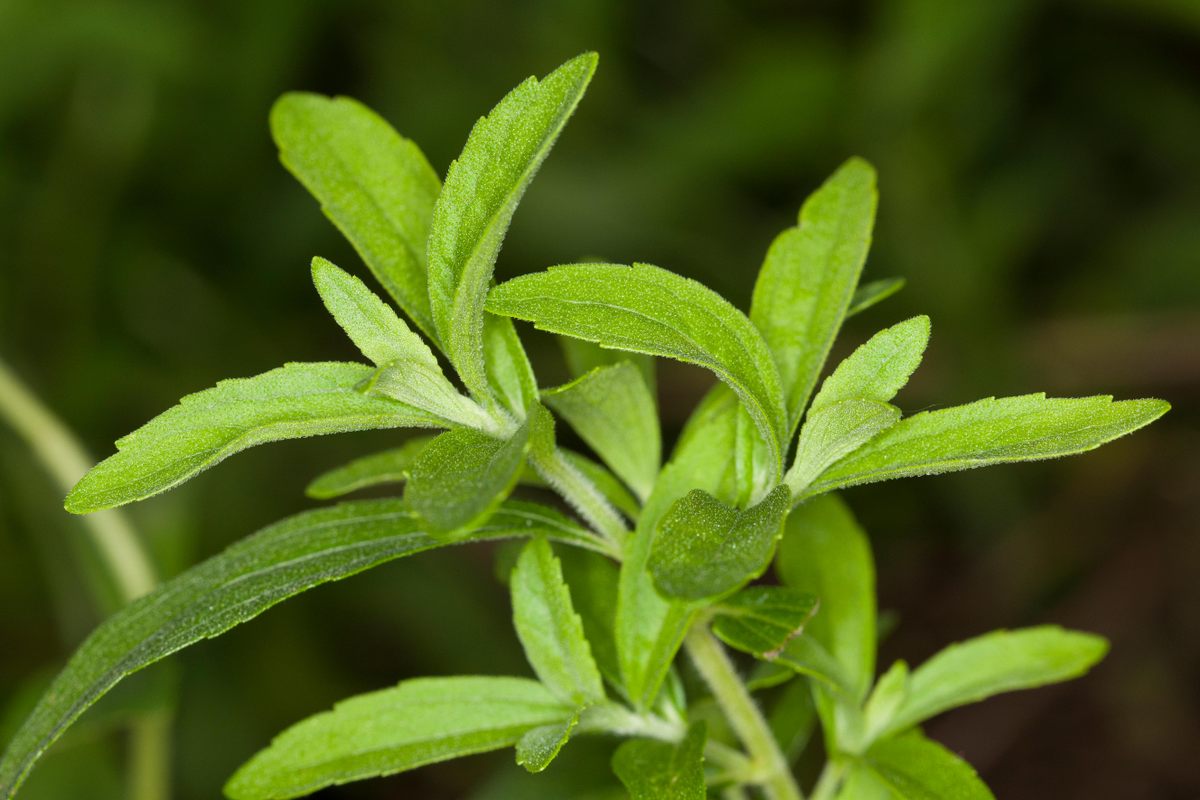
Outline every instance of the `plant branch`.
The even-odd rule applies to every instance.
[[[685,641],[685,647],[700,673],[711,689],[719,705],[763,776],[761,785],[768,800],[802,800],[803,796],[792,775],[786,759],[780,750],[766,721],[757,707],[721,644],[712,635],[703,623],[697,623],[689,632]]]
[[[539,476],[562,497],[599,533],[612,544],[618,553],[622,552],[627,533],[626,527],[620,515],[588,478],[566,459],[561,449],[556,448],[549,454],[536,452],[536,448],[530,452],[530,461]]]

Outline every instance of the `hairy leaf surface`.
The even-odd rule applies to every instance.
[[[819,603],[814,595],[782,586],[751,586],[722,601],[716,608],[717,614],[712,627],[714,634],[727,643],[736,640],[738,649],[751,650],[756,657],[771,659],[793,638],[802,634],[805,626],[817,611]]]
[[[703,752],[706,736],[704,723],[696,723],[690,727],[683,740],[677,743],[646,739],[631,739],[622,744],[615,753],[613,759],[613,770],[628,791],[632,800],[704,800],[706,793],[703,766]]]
[[[882,432],[895,425],[901,418],[900,410],[890,404],[873,400],[856,398],[844,400],[810,411],[801,430],[794,462],[784,479],[795,496],[801,496],[806,488],[832,464],[863,446]]]
[[[434,437],[430,436],[419,436],[409,440],[401,446],[362,457],[321,474],[306,486],[306,494],[311,498],[324,500],[336,498],[358,490],[384,484],[403,483],[407,478],[408,472],[418,455]]]
[[[851,399],[866,399],[885,403],[891,400],[906,383],[919,364],[929,339],[931,322],[927,316],[918,316],[888,328],[878,333],[848,356],[823,383],[810,405],[809,414],[831,405]]]
[[[897,738],[883,740],[872,747],[863,759],[872,771],[891,791],[893,800],[994,800],[994,796],[969,764],[942,746],[916,732]],[[852,800],[843,794],[844,800]]]

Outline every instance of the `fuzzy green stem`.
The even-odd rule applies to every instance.
[[[845,769],[845,764],[842,760],[831,759],[824,766],[813,789],[811,800],[833,800],[840,786]]]
[[[131,724],[128,761],[129,772],[128,797],[132,800],[167,800],[170,796],[170,762],[172,714],[169,708],[162,708],[137,717]]]
[[[613,545],[618,553],[622,552],[627,533],[626,527],[620,515],[588,478],[566,459],[561,449],[556,448],[548,455],[542,455],[531,451],[530,462],[541,478],[559,494],[599,533]]]
[[[802,800],[803,796],[792,775],[786,759],[780,750],[766,721],[757,707],[721,644],[712,635],[702,622],[692,627],[685,641],[686,649],[728,720],[762,774],[761,785],[768,800]]]

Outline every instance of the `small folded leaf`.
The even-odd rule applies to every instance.
[[[416,145],[396,133],[383,119],[357,101],[345,97],[331,98],[309,93],[287,93],[277,101],[271,111],[270,126],[284,165],[319,201],[324,212],[352,244],[384,288],[425,334],[435,338],[425,273],[425,244],[441,182]]]
[[[726,505],[702,490],[694,490],[676,502],[662,520],[650,557],[649,568],[657,587],[665,596],[687,600],[702,600],[725,595],[762,574],[769,564],[790,506],[790,495],[786,487],[780,485],[758,504],[746,510],[740,510]]]
[[[253,377],[220,381],[215,387],[182,398],[180,403],[116,442],[118,452],[93,467],[68,494],[65,505],[71,513],[85,513],[118,506],[166,491],[235,453],[262,443],[340,432],[399,427],[440,427],[443,423],[429,413],[389,399],[365,395],[356,388],[373,374],[371,368],[358,364],[327,362],[323,363],[294,363]]]
[[[497,256],[518,202],[585,91],[597,64],[596,54],[588,53],[569,61],[541,80],[530,78],[511,91],[487,116],[477,121],[458,159],[450,165],[442,192],[436,201],[428,244],[429,299],[435,325],[446,350],[468,389],[477,397],[489,396],[483,344],[484,304]]]
[[[546,540],[535,540],[526,545],[514,569],[510,583],[515,626],[527,659],[542,683],[567,705],[584,708],[605,698],[602,680],[583,630],[582,620],[575,612],[570,593],[564,581],[560,564]]]
[[[395,311],[369,289],[362,281],[319,256],[312,261],[312,274],[315,285],[327,309],[362,353],[371,361],[380,366],[399,361],[416,362],[426,365],[440,372],[436,358],[425,343],[398,317]]]
[[[577,711],[561,722],[530,729],[516,742],[516,763],[531,773],[538,773],[544,771],[558,754],[569,738],[579,721],[581,712]]]
[[[502,404],[518,419],[524,419],[528,408],[538,400],[537,382],[527,355],[511,320],[487,314],[483,322],[483,360],[488,384],[498,396]]]
[[[751,651],[756,657],[771,660],[790,640],[803,632],[804,627],[817,611],[818,601],[815,596],[786,587],[776,586],[756,586],[747,588],[724,600],[715,608],[717,615],[712,624],[713,633],[727,643],[738,641],[737,648]]]
[[[888,726],[907,697],[909,673],[907,665],[904,661],[896,661],[888,671],[881,676],[863,708],[865,742],[870,743],[877,739]]]
[[[126,676],[198,641],[219,635],[294,595],[330,581],[339,580],[388,561],[443,545],[445,541],[428,535],[426,526],[399,500],[352,502],[299,514],[264,529],[171,580],[110,617],[87,638],[39,702],[0,759],[0,797],[11,797],[34,763],[79,715]],[[586,545],[589,535],[555,511],[527,503],[507,503],[467,539],[483,540],[540,535]]]
[[[847,674],[856,700],[863,698],[874,676],[876,637],[875,576],[869,542],[845,504],[834,495],[808,500],[793,511],[787,521],[777,566],[784,585],[818,596],[821,611],[808,623],[803,639],[812,638],[826,647]]]
[[[505,499],[516,483],[523,465],[528,436],[528,426],[523,426],[507,439],[494,438],[468,428],[455,429],[441,434],[424,448],[409,471],[409,477],[404,496],[405,502],[439,533],[451,533],[472,526],[489,515],[496,505]]]
[[[804,204],[799,215],[799,225],[781,233],[771,245],[754,288],[750,317],[768,344],[779,372],[787,409],[789,432],[795,429],[852,300],[870,244],[877,201],[875,170],[866,162],[854,157],[841,166]]]
[[[661,454],[661,439],[655,401],[639,370],[632,362],[623,361],[611,366],[598,368],[563,386],[541,392],[544,403],[566,420],[607,465],[643,500],[648,496],[659,470]]]
[[[611,350],[592,342],[565,336],[556,337],[562,350],[570,375],[574,378],[582,377],[592,370],[626,361],[632,362],[639,369],[652,396],[656,395],[656,369],[654,357],[643,354]]]
[[[892,800],[994,800],[994,796],[970,765],[940,745],[916,732],[901,737],[880,741],[868,751],[862,760],[891,792]],[[843,795],[844,800],[852,800],[849,796]]]
[[[905,285],[905,279],[894,277],[870,282],[859,286],[852,297],[850,305],[846,313],[847,317],[853,316],[866,310],[900,291]]]
[[[386,398],[424,411],[437,421],[439,427],[461,426],[496,435],[504,429],[504,424],[469,398],[462,395],[445,377],[439,366],[416,361],[397,361],[379,368],[359,387],[367,395]]]
[[[706,737],[704,722],[699,722],[692,725],[683,739],[677,743],[646,739],[631,739],[622,744],[615,752],[612,764],[614,772],[628,791],[632,800],[703,800],[706,796],[703,753]]]
[[[281,800],[306,795],[325,787],[409,770],[420,766],[515,745],[529,730],[562,723],[573,715],[549,691],[533,680],[509,677],[460,677],[408,679],[395,687],[353,697],[336,705],[332,710],[303,720],[277,736],[268,748],[260,752],[236,772],[224,789],[231,800]]]
[[[403,483],[407,478],[408,472],[418,455],[434,437],[430,436],[418,436],[407,441],[402,446],[359,458],[337,468],[325,472],[310,482],[306,489],[307,496],[316,499],[332,499],[362,489],[384,484]]]
[[[884,431],[898,423],[901,417],[901,411],[888,403],[865,399],[847,399],[817,409],[815,413],[810,412],[801,430],[794,462],[784,479],[795,497],[801,496],[806,488],[834,463],[863,446]]]
[[[779,641],[779,623],[768,625],[754,624],[730,625],[719,616],[713,630],[725,643],[731,647],[820,682],[827,689],[841,696],[844,700],[854,702],[854,688],[846,671],[824,647],[810,636],[802,634],[785,638],[782,645],[771,647]]]
[[[1038,687],[1075,678],[1084,674],[1106,654],[1109,644],[1101,637],[1062,629],[1056,626],[1041,626],[1014,631],[997,631],[947,647],[916,669],[909,678],[907,696],[885,729],[885,733],[903,731],[949,709],[979,701],[998,693]]]
[[[544,272],[521,276],[491,290],[486,308],[494,313],[531,321],[540,329],[596,342],[606,347],[671,358],[709,368],[737,393],[771,449],[773,464],[778,471],[787,434],[787,422],[775,364],[763,338],[743,314],[711,290],[694,281],[650,265],[576,264],[552,267]]]
[[[920,363],[930,335],[930,322],[927,316],[918,316],[888,328],[878,333],[848,356],[823,383],[810,406],[809,415],[822,408],[851,399],[867,399],[885,403],[894,398]]]
[[[570,588],[573,603],[583,625],[584,634],[601,675],[613,686],[622,691],[623,686],[614,635],[619,571],[609,558],[577,548],[569,548],[559,552],[565,582]]]
[[[1042,393],[997,399],[991,398],[961,406],[926,412],[904,419],[869,443],[832,466],[805,491],[808,496],[840,488],[891,479],[960,470],[1001,463],[1046,459],[1085,452],[1142,427],[1163,415],[1171,407],[1165,401],[1150,399],[1113,402],[1110,396],[1065,399],[1049,398]]]

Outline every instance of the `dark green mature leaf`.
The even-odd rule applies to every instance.
[[[893,277],[870,282],[859,286],[852,297],[850,305],[846,313],[847,317],[853,316],[866,310],[900,291],[906,284],[905,279]]]
[[[433,436],[418,436],[407,441],[402,446],[359,458],[322,474],[309,483],[306,489],[307,496],[322,500],[336,498],[358,490],[383,484],[402,483],[407,479],[408,472],[418,455],[432,440]]]
[[[754,289],[750,317],[767,342],[779,371],[790,431],[795,429],[830,349],[850,305],[870,245],[877,199],[875,171],[867,162],[856,158],[848,160],[804,203],[799,215],[799,225],[780,234],[770,247]]]
[[[461,676],[407,680],[394,687],[346,699],[329,711],[309,718],[282,732],[269,746],[240,768],[224,789],[232,800],[281,800],[306,795],[325,787],[404,771],[428,764],[514,745],[530,730],[562,723],[574,714],[536,681],[512,677]]]
[[[980,779],[971,766],[939,744],[915,732],[900,737],[877,742],[862,759],[871,770],[892,792],[892,800],[994,800],[993,794]]]
[[[428,246],[429,296],[435,327],[466,387],[479,398],[490,394],[483,347],[484,304],[498,253],[519,200],[585,91],[597,64],[597,56],[590,52],[569,61],[540,81],[532,77],[515,88],[486,116],[476,123],[459,158],[450,166],[443,189],[435,205]]]
[[[577,707],[584,707],[603,700],[605,696],[602,680],[584,632],[581,618],[575,612],[570,592],[564,581],[560,563],[546,540],[533,540],[526,545],[514,569],[510,583],[515,626],[527,658],[541,682],[565,703]]]
[[[324,212],[353,245],[380,283],[425,334],[436,340],[425,273],[425,245],[440,184],[437,176],[415,144],[397,134],[383,119],[355,100],[304,93],[287,93],[276,102],[270,114],[271,129],[283,163],[320,202]]]
[[[1044,459],[1084,452],[1147,425],[1171,408],[1165,401],[1149,399],[1113,402],[1110,396],[1051,400],[1040,393],[999,399],[990,398],[962,406],[920,413],[900,422],[830,468],[805,491],[809,496],[843,487],[903,477],[933,474],[1001,463]]]
[[[997,631],[948,647],[931,658],[911,674],[905,699],[886,727],[884,733],[903,731],[949,709],[979,701],[999,693],[1037,687],[1082,676],[1106,654],[1109,645],[1102,637],[1065,630],[1056,626],[1041,626],[1016,631]]]
[[[826,647],[847,674],[854,699],[862,699],[874,676],[876,637],[876,616],[874,567],[869,542],[845,504],[836,495],[811,499],[793,510],[787,521],[777,564],[781,579],[786,585],[819,597],[820,611],[808,624],[803,639],[812,638]]]
[[[613,770],[629,792],[632,800],[704,800],[706,793],[703,766],[703,750],[706,738],[704,722],[692,724],[682,741],[676,743],[646,739],[631,739],[620,746],[613,756]]]
[[[518,765],[523,766],[530,774],[544,771],[558,754],[569,739],[580,718],[580,713],[577,709],[569,718],[559,722],[534,728],[526,732],[516,743],[516,760]]]
[[[648,565],[657,587],[665,596],[686,600],[701,600],[725,595],[762,574],[770,563],[790,506],[790,494],[786,486],[779,486],[757,505],[743,511],[726,505],[702,490],[694,490],[676,502],[662,519]]]
[[[528,426],[522,426],[510,438],[498,439],[467,428],[448,431],[438,436],[423,449],[410,469],[404,497],[406,503],[439,533],[451,533],[474,525],[486,517],[511,491],[520,475],[528,440]]]
[[[329,433],[396,427],[437,427],[444,424],[426,411],[384,398],[365,395],[355,388],[374,373],[371,368],[355,363],[293,363],[254,377],[221,381],[213,388],[183,397],[180,403],[116,442],[118,452],[92,468],[68,495],[65,506],[71,513],[86,513],[139,500],[170,489],[236,452],[262,443]]]
[[[628,360],[610,366],[600,367],[563,386],[541,392],[544,403],[566,420],[583,439],[617,475],[625,481],[643,501],[648,497],[660,467],[661,441],[656,405],[638,367]]]
[[[918,316],[897,324],[878,333],[848,356],[823,383],[811,404],[809,414],[840,402],[855,399],[865,399],[885,403],[894,398],[920,363],[930,335],[930,322],[927,316]]]
[[[113,615],[89,636],[51,686],[8,747],[0,763],[0,797],[11,797],[36,760],[84,710],[106,693],[122,678],[198,641],[220,635],[290,597],[320,584],[347,577],[387,561],[446,544],[445,540],[432,537],[414,513],[397,500],[353,502],[302,513],[265,528],[170,581]],[[582,544],[589,536],[556,512],[529,503],[508,503],[466,539],[478,540],[541,535]]]
[[[898,423],[901,417],[900,409],[885,402],[857,398],[844,400],[810,411],[801,431],[793,465],[784,478],[795,497],[802,496],[805,489],[832,464],[863,446],[882,432]]]
[[[786,418],[777,372],[764,339],[745,316],[716,293],[696,282],[651,265],[571,264],[514,279],[493,289],[487,301],[488,311],[533,322],[540,329],[596,342],[606,347],[671,358],[709,368],[738,394],[771,450],[773,464],[778,471],[787,437]]]
[[[755,586],[747,588],[724,600],[716,607],[717,615],[712,624],[713,633],[727,643],[738,641],[737,648],[750,651],[758,658],[773,660],[790,640],[802,633],[805,626],[817,611],[818,601],[814,595],[782,586]]]

